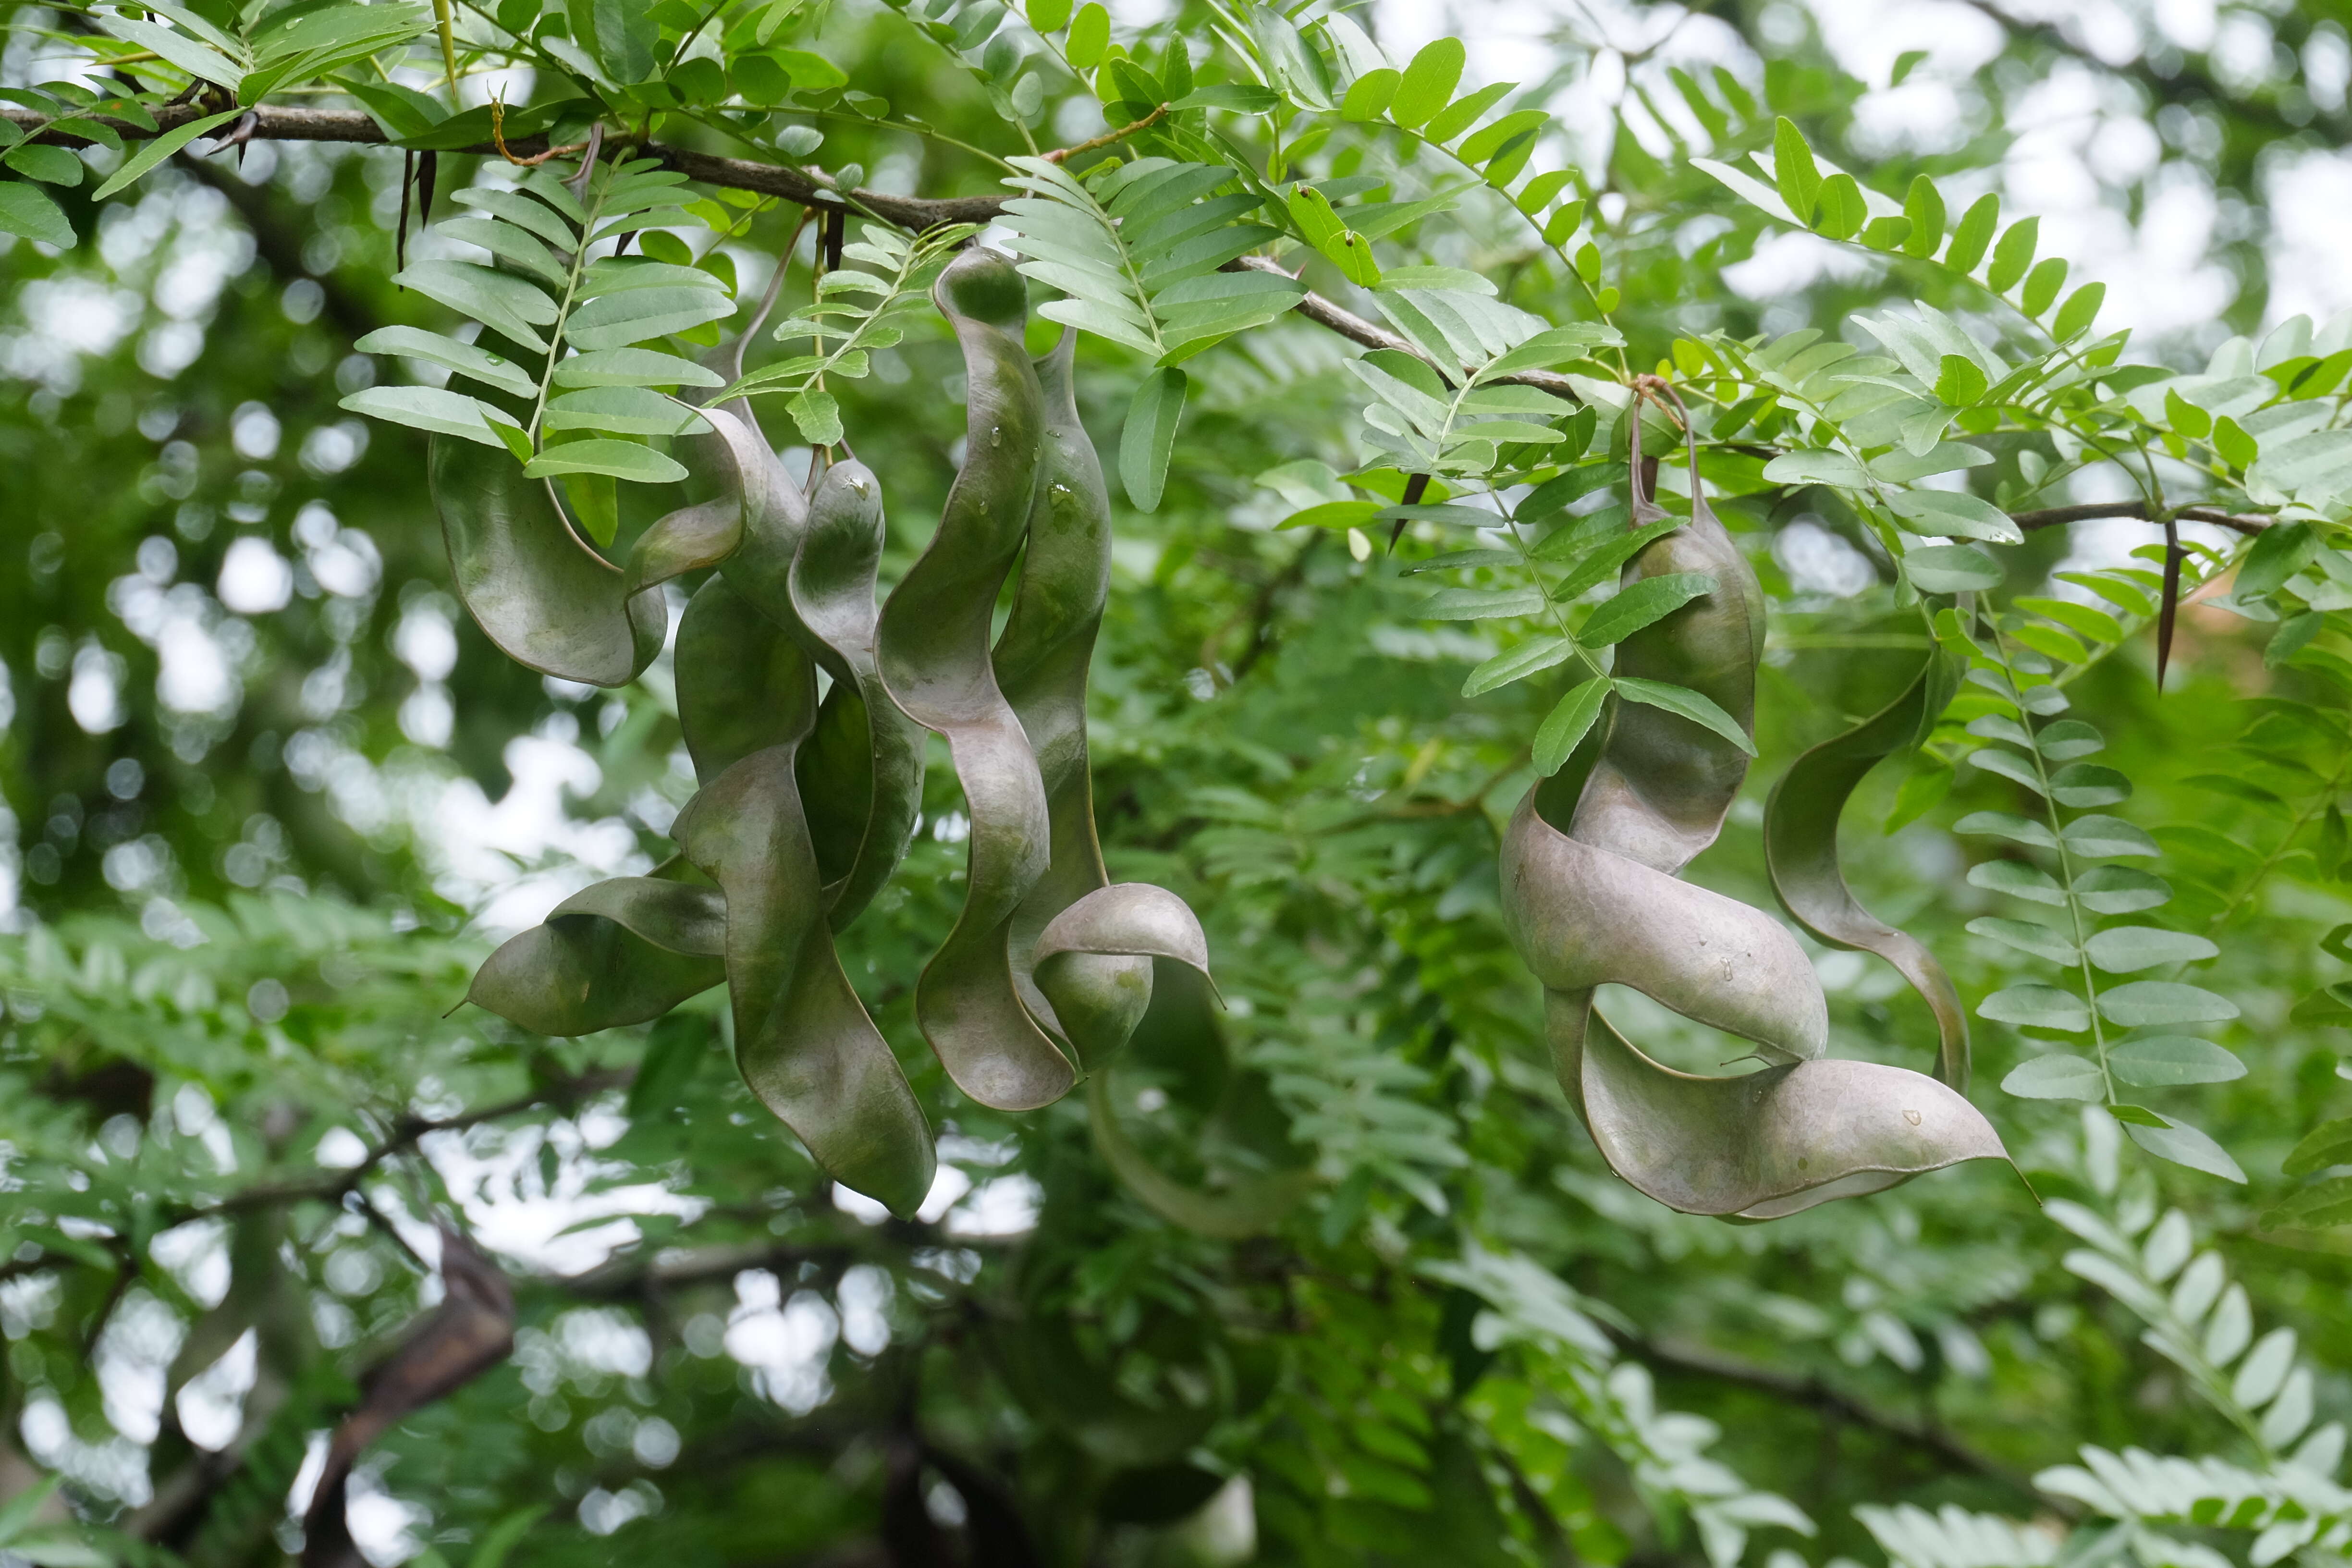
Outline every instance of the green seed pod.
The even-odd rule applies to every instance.
[[[1059,1098],[1075,1083],[1075,1067],[1033,1018],[1015,986],[1009,947],[1013,916],[1047,868],[1051,852],[1049,810],[1036,757],[993,672],[988,641],[996,597],[1026,535],[1040,466],[1044,395],[1023,343],[1026,286],[1008,257],[976,247],[949,265],[934,287],[934,300],[953,327],[968,367],[967,455],[933,539],[891,595],[880,616],[878,665],[890,692],[911,719],[945,736],[965,794],[971,826],[966,900],[961,918],[917,984],[917,1017],[950,1078],[973,1100],[1003,1110],[1033,1109]]]
[[[880,483],[864,465],[852,460],[829,467],[817,486],[788,570],[788,599],[809,649],[833,679],[812,738],[800,755],[799,776],[828,890],[832,927],[844,930],[883,888],[903,858],[920,814],[925,731],[899,708],[882,682],[877,660],[877,577],[886,531]]]
[[[547,675],[604,687],[625,687],[640,674],[662,648],[667,610],[658,591],[629,591],[623,574],[576,535],[544,481],[527,479],[509,453],[436,436],[428,446],[428,475],[459,598],[493,643],[519,663]]]
[[[774,677],[760,692],[778,741],[725,763],[679,815],[672,832],[689,860],[716,883],[726,900],[725,965],[735,1024],[738,1065],[748,1085],[801,1139],[826,1173],[907,1216],[929,1193],[936,1162],[927,1121],[900,1068],[842,971],[824,913],[821,878],[795,775],[795,752],[814,726],[817,707],[814,663],[719,577],[697,595],[680,631],[680,664],[691,653],[725,669],[767,668]],[[717,650],[731,645],[738,658],[719,663]]]
[[[541,923],[512,937],[486,960],[472,982],[467,999],[534,1033],[572,1037],[651,1020],[723,979],[725,901],[711,889],[656,878],[608,879],[564,900]]]
[[[1873,916],[1855,900],[1838,863],[1837,829],[1843,807],[1864,776],[1888,755],[1916,748],[1948,703],[1959,677],[1957,661],[1938,647],[1903,692],[1876,715],[1802,753],[1775,785],[1765,807],[1764,837],[1770,877],[1784,909],[1816,938],[1834,945],[1872,952],[1890,963],[1927,1003],[1940,1034],[1936,1077],[1954,1089],[1966,1092],[1971,1068],[1967,1018],[1950,977],[1923,943]]]
[[[1076,331],[1066,329],[1056,349],[1035,361],[1045,415],[1042,462],[1014,605],[992,656],[996,678],[1036,757],[1048,808],[1051,850],[1048,867],[1014,914],[1012,942],[1015,983],[1034,1016],[1080,1049],[1080,1062],[1091,1066],[1080,1027],[1062,1019],[1033,978],[1033,947],[1054,918],[1108,883],[1093,819],[1085,705],[1088,670],[1108,595],[1111,544],[1108,498],[1101,468],[1076,409],[1073,374]],[[1101,985],[1140,993],[1136,1016],[1150,996],[1150,958],[1099,955],[1089,958]]]

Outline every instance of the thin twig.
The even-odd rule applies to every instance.
[[[2084,521],[2105,519],[2125,519],[2152,521],[2144,500],[2123,500],[2070,505],[2011,514],[2011,520],[2022,530],[2031,531]],[[2209,523],[2251,537],[2275,524],[2276,519],[2259,515],[2231,514],[2214,508],[2191,506],[2176,510],[2173,514],[2178,520]]]
[[[584,151],[590,144],[586,142],[550,147],[530,156],[518,155],[510,150],[502,134],[504,104],[500,99],[494,97],[491,103],[491,126],[493,142],[499,154],[510,164],[520,167],[536,167],[557,157]]]
[[[444,1118],[403,1117],[384,1142],[371,1149],[359,1163],[346,1170],[299,1182],[256,1184],[205,1205],[192,1205],[173,1222],[310,1200],[339,1202],[387,1158],[411,1149],[429,1133],[459,1131],[546,1106],[573,1107],[593,1095],[627,1085],[635,1078],[635,1068],[592,1071],[514,1099]]]
[[[1061,163],[1071,158],[1114,144],[1155,124],[1169,112],[1170,106],[1164,101],[1142,118],[1083,142],[1042,154],[1045,162]]]
[[[1297,308],[1298,314],[1366,348],[1399,352],[1431,364],[1449,384],[1458,384],[1471,374],[1471,366],[1440,364],[1404,337],[1350,311],[1321,295],[1310,291],[1302,296]],[[1486,384],[1515,384],[1533,387],[1576,403],[1583,401],[1568,376],[1554,372],[1530,371],[1492,377]],[[1223,264],[1223,271],[1255,271],[1291,279],[1296,276],[1269,257],[1247,255]]]
[[[1914,1423],[1872,1408],[1813,1375],[1800,1375],[1747,1363],[1698,1347],[1670,1345],[1611,1330],[1611,1336],[1629,1353],[1657,1369],[1737,1384],[1819,1410],[1825,1415],[1864,1426],[1933,1455],[1950,1467],[1994,1481],[2072,1519],[2080,1511],[2066,1500],[2038,1493],[2028,1479],[1936,1426]]]

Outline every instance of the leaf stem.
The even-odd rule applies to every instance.
[[[1114,144],[1159,122],[1170,112],[1170,105],[1163,101],[1144,117],[1078,144],[1042,153],[1044,161],[1059,164],[1071,158]]]
[[[2018,697],[2021,725],[2039,784],[2043,809],[2054,843],[2070,919],[2077,967],[2083,982],[2089,1025],[2106,1105],[2116,1104],[2115,1084],[2108,1062],[2108,1049],[2098,1007],[2099,991],[2095,973],[2087,953],[2088,921],[2076,888],[2076,873],[2051,784],[2051,776],[2030,711],[2025,707],[2012,657],[1997,624],[1987,618],[1982,623],[1990,633],[2012,693]]]

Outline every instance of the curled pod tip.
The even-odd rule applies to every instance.
[[[494,952],[475,974],[466,999],[530,1032],[572,1037],[655,1018],[723,979],[725,902],[716,890],[661,878],[616,878],[593,885],[559,904],[542,923],[517,934]]]
[[[1966,1092],[1970,1070],[1969,1036],[1965,1012],[1948,973],[1921,942],[1875,918],[1856,900],[1840,866],[1837,837],[1843,808],[1864,777],[1885,757],[1914,748],[1948,703],[1957,680],[1957,662],[1938,649],[1900,693],[1881,711],[1801,754],[1774,785],[1765,807],[1763,835],[1769,870],[1776,894],[1790,916],[1819,940],[1836,946],[1872,952],[1891,963],[1926,1001],[1937,1025],[1938,1041],[1936,1077],[1954,1089]]]
[[[771,492],[782,475],[756,425],[749,426],[727,410],[709,409],[700,416],[706,429],[680,443],[677,453],[690,471],[713,493],[709,499],[665,514],[644,531],[632,548],[625,570],[625,588],[632,594],[691,572],[720,563],[736,552],[744,538],[746,517],[761,513],[774,504]]]
[[[516,661],[542,674],[603,687],[623,687],[637,678],[660,651],[667,629],[667,607],[658,591],[629,592],[624,574],[579,537],[543,480],[528,479],[508,453],[436,436],[428,444],[428,479],[460,600],[491,641]]]

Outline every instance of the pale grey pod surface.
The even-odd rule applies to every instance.
[[[1542,819],[1530,799],[1519,807],[1506,834],[1500,868],[1507,920],[1517,945],[1547,989],[1573,993],[1608,983],[1626,984],[1701,1023],[1755,1042],[1771,1060],[1789,1062],[1821,1057],[1827,1047],[1827,1004],[1810,962],[1788,930],[1763,911],[1564,834]]]
[[[1559,1081],[1611,1168],[1634,1188],[1678,1211],[1742,1219],[1774,1218],[1835,1197],[1864,1194],[1962,1160],[2006,1157],[1997,1132],[1958,1091],[1924,1074],[1872,1063],[1827,1059],[1827,1005],[1809,961],[1791,933],[1760,910],[1679,879],[1680,869],[1715,840],[1747,773],[1748,753],[1725,737],[1680,716],[1618,700],[1581,784],[1565,773],[1531,790],[1506,830],[1499,868],[1507,930],[1547,994],[1548,1034]],[[1692,448],[1692,521],[1644,548],[1625,568],[1627,584],[1663,572],[1706,572],[1717,586],[1620,643],[1614,674],[1664,681],[1703,693],[1752,735],[1756,668],[1763,637],[1761,595],[1745,558],[1706,506]],[[1745,1076],[1705,1077],[1672,1070],[1641,1053],[1593,1010],[1594,986],[1622,983],[1696,1021],[1754,1041],[1770,1066]],[[1662,520],[1641,458],[1636,417],[1632,460],[1634,524]]]

